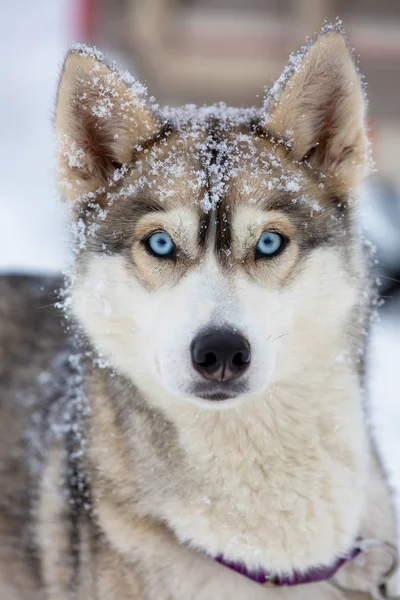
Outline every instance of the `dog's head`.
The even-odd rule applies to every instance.
[[[71,51],[65,63],[58,94],[56,125],[60,146],[59,171],[63,194],[73,208],[78,249],[77,268],[71,290],[72,308],[97,349],[149,396],[192,398],[204,405],[229,406],[235,398],[264,393],[272,382],[299,375],[312,364],[316,370],[321,357],[348,350],[348,327],[357,299],[359,260],[352,219],[352,191],[364,173],[366,162],[363,97],[359,78],[344,40],[336,31],[320,36],[304,55],[293,59],[284,84],[273,87],[262,110],[235,110],[223,106],[162,111],[148,99],[143,86],[106,65],[99,53],[82,48]]]

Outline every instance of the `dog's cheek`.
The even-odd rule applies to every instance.
[[[93,254],[86,258],[84,270],[80,273],[79,268],[70,294],[72,311],[99,352],[115,367],[129,373],[136,358],[140,358],[141,339],[141,329],[138,322],[138,305],[146,303],[143,297],[147,292],[130,275],[125,267],[123,258],[117,255],[109,256]]]
[[[333,248],[318,248],[309,259],[285,293],[286,298],[282,303],[290,303],[293,308],[293,320],[291,328],[283,339],[282,350],[278,364],[278,377],[284,379],[293,376],[293,372],[304,373],[312,365],[315,370],[321,359],[321,353],[327,353],[341,361],[348,346],[347,334],[352,313],[357,301],[357,290],[354,282],[345,267],[339,251]]]

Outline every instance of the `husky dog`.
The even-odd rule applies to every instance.
[[[332,27],[295,57],[269,93],[262,109],[239,110],[223,106],[161,110],[138,82],[108,65],[98,51],[82,46],[73,48],[66,58],[59,86],[55,124],[60,144],[59,177],[63,195],[70,209],[76,240],[75,264],[61,302],[69,316],[64,325],[55,303],[60,280],[8,277],[1,282],[0,599],[101,600],[215,600],[383,598],[395,592],[387,571],[396,535],[389,490],[368,432],[363,395],[366,336],[373,302],[363,250],[354,221],[355,188],[367,169],[368,151],[364,122],[365,104],[360,79],[343,36]]]

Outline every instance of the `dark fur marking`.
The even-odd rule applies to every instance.
[[[287,215],[294,225],[299,234],[299,241],[301,249],[312,249],[320,245],[337,244],[339,238],[341,248],[348,246],[347,240],[350,229],[350,212],[347,201],[338,202],[337,199],[332,199],[327,205],[322,207],[320,211],[314,209],[311,205],[297,201],[289,196],[285,195],[281,195],[267,199],[261,207],[265,210],[275,210],[280,211]],[[339,218],[341,222],[339,227],[338,222]]]
[[[266,129],[262,126],[261,121],[261,115],[250,120],[249,125],[250,132],[257,138],[266,139],[268,136],[266,132]]]
[[[146,215],[153,212],[164,212],[166,209],[165,205],[159,200],[142,192],[135,196],[120,199],[109,209],[109,213],[104,221],[98,219],[99,228],[95,236],[87,236],[87,242],[89,249],[97,252],[122,253],[130,249],[132,245],[133,234],[140,219]]]
[[[69,517],[68,521],[70,526],[69,533],[69,542],[71,553],[71,572],[70,589],[72,593],[77,589],[78,583],[78,576],[80,565],[80,524],[81,502],[79,487],[79,481],[80,475],[77,464],[71,457],[73,453],[73,443],[71,436],[67,436],[66,445],[68,458],[67,473],[69,496]]]
[[[72,169],[77,171],[84,181],[92,178],[96,172],[106,181],[110,174],[112,169],[112,165],[116,158],[111,149],[113,141],[111,131],[108,131],[98,123],[98,118],[87,110],[82,110],[82,106],[76,99],[84,94],[84,87],[78,84],[74,100],[71,104],[73,122],[79,124],[81,129],[77,137],[81,139],[82,148],[91,158],[90,169],[86,163],[83,167],[72,167]]]
[[[169,121],[164,121],[160,128],[155,135],[148,139],[143,141],[139,144],[140,150],[136,149],[133,150],[131,161],[134,162],[138,159],[143,152],[150,151],[154,145],[155,145],[166,139],[174,130],[172,125]]]
[[[224,200],[219,203],[217,209],[216,220],[217,230],[215,242],[215,247],[219,260],[224,264],[226,264],[232,240],[231,221],[230,217],[231,213],[231,206]]]
[[[91,504],[90,492],[84,469],[82,451],[82,438],[85,432],[84,419],[85,408],[80,398],[83,392],[83,382],[86,371],[82,357],[76,365],[74,361],[68,361],[68,367],[69,375],[68,380],[70,387],[68,399],[68,405],[73,408],[72,421],[65,439],[65,445],[67,453],[66,472],[66,482],[69,503],[68,508],[69,517],[68,521],[70,525],[69,536],[71,559],[71,571],[70,588],[73,593],[79,588],[79,573],[81,565],[81,540],[82,520],[88,513],[88,508]],[[77,350],[74,345],[73,350]]]
[[[209,229],[215,231],[215,244],[214,249],[219,260],[222,264],[226,264],[232,239],[230,216],[230,207],[227,203],[226,198],[220,198],[216,207],[211,213],[208,222]],[[213,183],[211,175],[214,166],[217,166],[219,170],[219,184],[221,177],[223,180],[227,166],[227,160],[221,148],[221,142],[224,136],[223,125],[216,120],[213,120],[210,127],[209,134],[210,143],[209,150],[211,157],[209,164],[207,165],[208,177],[208,189],[210,196],[213,192]]]
[[[200,216],[199,230],[198,239],[200,248],[204,249],[206,247],[209,237],[210,232],[211,216],[211,212],[205,213],[204,211]]]

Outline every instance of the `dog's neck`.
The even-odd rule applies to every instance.
[[[319,372],[300,380],[275,382],[265,395],[248,400],[230,410],[203,410],[197,406],[170,398],[163,408],[155,407],[122,378],[115,377],[110,380],[104,371],[95,373],[90,400],[98,405],[92,412],[91,459],[98,462],[102,475],[114,482],[122,501],[127,502],[143,515],[167,522],[179,540],[192,543],[213,556],[221,554],[232,560],[244,560],[249,567],[263,566],[277,572],[288,572],[292,569],[307,569],[317,564],[329,565],[336,556],[349,550],[358,532],[362,510],[367,458],[365,428],[358,378],[347,364],[326,365],[324,371],[320,362]],[[114,422],[114,431],[105,448],[102,426],[103,421]],[[132,480],[121,486],[119,467],[124,462],[123,478],[126,482],[126,472],[132,473]],[[101,483],[96,482],[97,492],[102,496]]]

